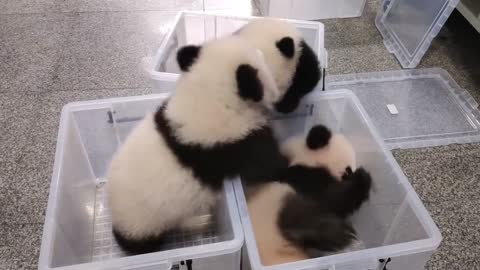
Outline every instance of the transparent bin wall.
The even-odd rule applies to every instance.
[[[339,18],[358,17],[362,15],[366,0],[258,0],[262,15],[269,16],[303,20],[313,20],[335,18]]]
[[[145,59],[146,68],[152,79],[154,92],[168,92],[174,90],[174,86],[180,70],[176,61],[176,54],[178,49],[183,46],[190,44],[200,44],[208,40],[232,34],[250,21],[256,17],[246,17],[222,15],[216,15],[203,13],[189,12],[181,12],[177,17],[175,24],[162,43],[156,55],[153,59]],[[303,35],[306,41],[319,56],[320,62],[324,67],[324,60],[323,24],[314,22],[291,21]]]
[[[240,266],[240,250],[243,240],[232,184],[227,182],[215,216],[217,220],[206,229],[195,233],[178,233],[167,236],[166,249],[160,252],[130,257],[126,256],[115,242],[111,232],[111,222],[105,190],[105,175],[111,158],[115,151],[146,112],[153,111],[160,105],[165,96],[156,96],[127,98],[79,103],[68,105],[63,109],[54,169],[42,243],[39,269],[115,269],[121,266],[130,269],[169,269],[174,265],[185,259],[193,259],[194,269],[228,269],[237,270]],[[205,222],[201,215],[198,222]]]
[[[361,107],[357,98],[349,91],[340,90],[319,94],[310,95],[305,103],[296,113],[294,117],[276,118],[274,126],[278,136],[282,140],[296,134],[304,134],[315,124],[324,124],[336,132],[344,134],[352,143],[355,150],[358,166],[363,166],[371,173],[374,183],[374,187],[370,199],[352,218],[353,223],[359,238],[367,246],[363,250],[298,262],[288,265],[277,265],[270,269],[334,269],[376,269],[379,259],[391,257],[391,266],[396,264],[407,269],[423,269],[423,265],[442,240],[438,229],[394,159],[374,130],[372,124]],[[259,259],[255,240],[248,215],[248,210],[241,182],[237,181],[235,185],[246,241],[250,263],[252,269],[263,269]],[[413,260],[405,259],[400,262],[399,255]]]

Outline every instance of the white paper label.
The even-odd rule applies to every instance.
[[[395,105],[393,104],[387,104],[387,107],[390,113],[396,115],[394,114],[398,114],[399,113]]]

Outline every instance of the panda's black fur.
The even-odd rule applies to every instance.
[[[287,113],[294,111],[297,107],[303,97],[314,89],[321,77],[321,72],[317,58],[317,56],[303,39],[300,43],[300,47],[302,52],[298,61],[292,81],[281,100],[275,104],[276,111]]]
[[[164,107],[161,107],[159,111],[155,114],[155,120],[157,128],[169,147],[178,159],[183,165],[192,169],[196,177],[204,184],[215,190],[219,190],[223,184],[223,180],[228,177],[232,177],[240,173],[244,178],[254,181],[263,181],[272,175],[275,169],[288,166],[286,158],[279,154],[278,146],[276,142],[273,138],[272,130],[267,126],[253,132],[241,140],[230,143],[219,143],[206,149],[201,144],[184,144],[180,142],[173,136],[171,127],[164,114]],[[252,149],[257,150],[252,153]]]

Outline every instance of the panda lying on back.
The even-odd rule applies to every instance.
[[[241,174],[245,179],[264,181],[274,170],[288,166],[287,161],[281,154],[268,123],[268,111],[278,99],[278,89],[259,52],[242,39],[234,36],[208,42],[201,46],[187,46],[180,49],[177,56],[177,61],[183,72],[177,83],[175,93],[153,114],[148,114],[132,132],[113,158],[108,175],[108,195],[114,234],[119,245],[129,253],[136,254],[155,251],[167,231],[191,225],[191,218],[200,212],[208,211],[214,206],[224,179]]]
[[[343,135],[339,134],[332,135],[326,127],[319,125],[312,128],[306,136],[298,136],[290,139],[282,146],[282,150],[289,159],[292,167],[302,165],[319,169],[309,173],[288,175],[295,188],[284,183],[275,182],[263,184],[248,195],[248,208],[262,264],[267,266],[297,261],[354,249],[361,247],[361,243],[356,240],[356,234],[348,219],[349,215],[359,208],[363,202],[367,200],[369,196],[371,181],[370,175],[363,168],[355,169],[355,154],[352,146]],[[304,188],[297,188],[303,182],[316,183],[318,188],[307,194]]]
[[[277,84],[282,97],[275,105],[276,110],[283,113],[288,113],[294,111],[298,106],[301,98],[313,90],[321,78],[321,72],[317,56],[310,46],[304,40],[301,33],[290,23],[284,20],[268,18],[264,18],[254,20],[241,28],[236,34],[245,39],[262,52]]]

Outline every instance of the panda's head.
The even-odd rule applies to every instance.
[[[301,33],[291,24],[283,20],[267,18],[255,20],[242,27],[236,34],[247,40],[263,52],[265,59],[273,74],[275,80],[281,93],[282,97],[275,105],[277,111],[285,113],[289,113],[296,109],[302,97],[314,89],[321,77],[321,72],[317,56],[314,52],[304,40]]]
[[[307,135],[300,135],[287,140],[282,146],[282,152],[289,158],[291,165],[305,165],[311,167],[327,167],[332,175],[340,179],[349,166],[353,171],[356,169],[355,152],[351,144],[343,134],[332,134],[329,129],[322,125],[318,125],[311,128]]]
[[[220,39],[209,41],[201,45],[191,45],[180,48],[177,54],[177,61],[182,72],[176,84],[176,89],[169,101],[166,110],[167,115],[173,122],[177,123],[180,137],[196,139],[204,137],[203,144],[239,139],[238,136],[244,136],[252,130],[264,125],[268,120],[266,112],[273,107],[280,97],[276,84],[265,62],[261,52],[243,39],[236,36],[229,36]]]

